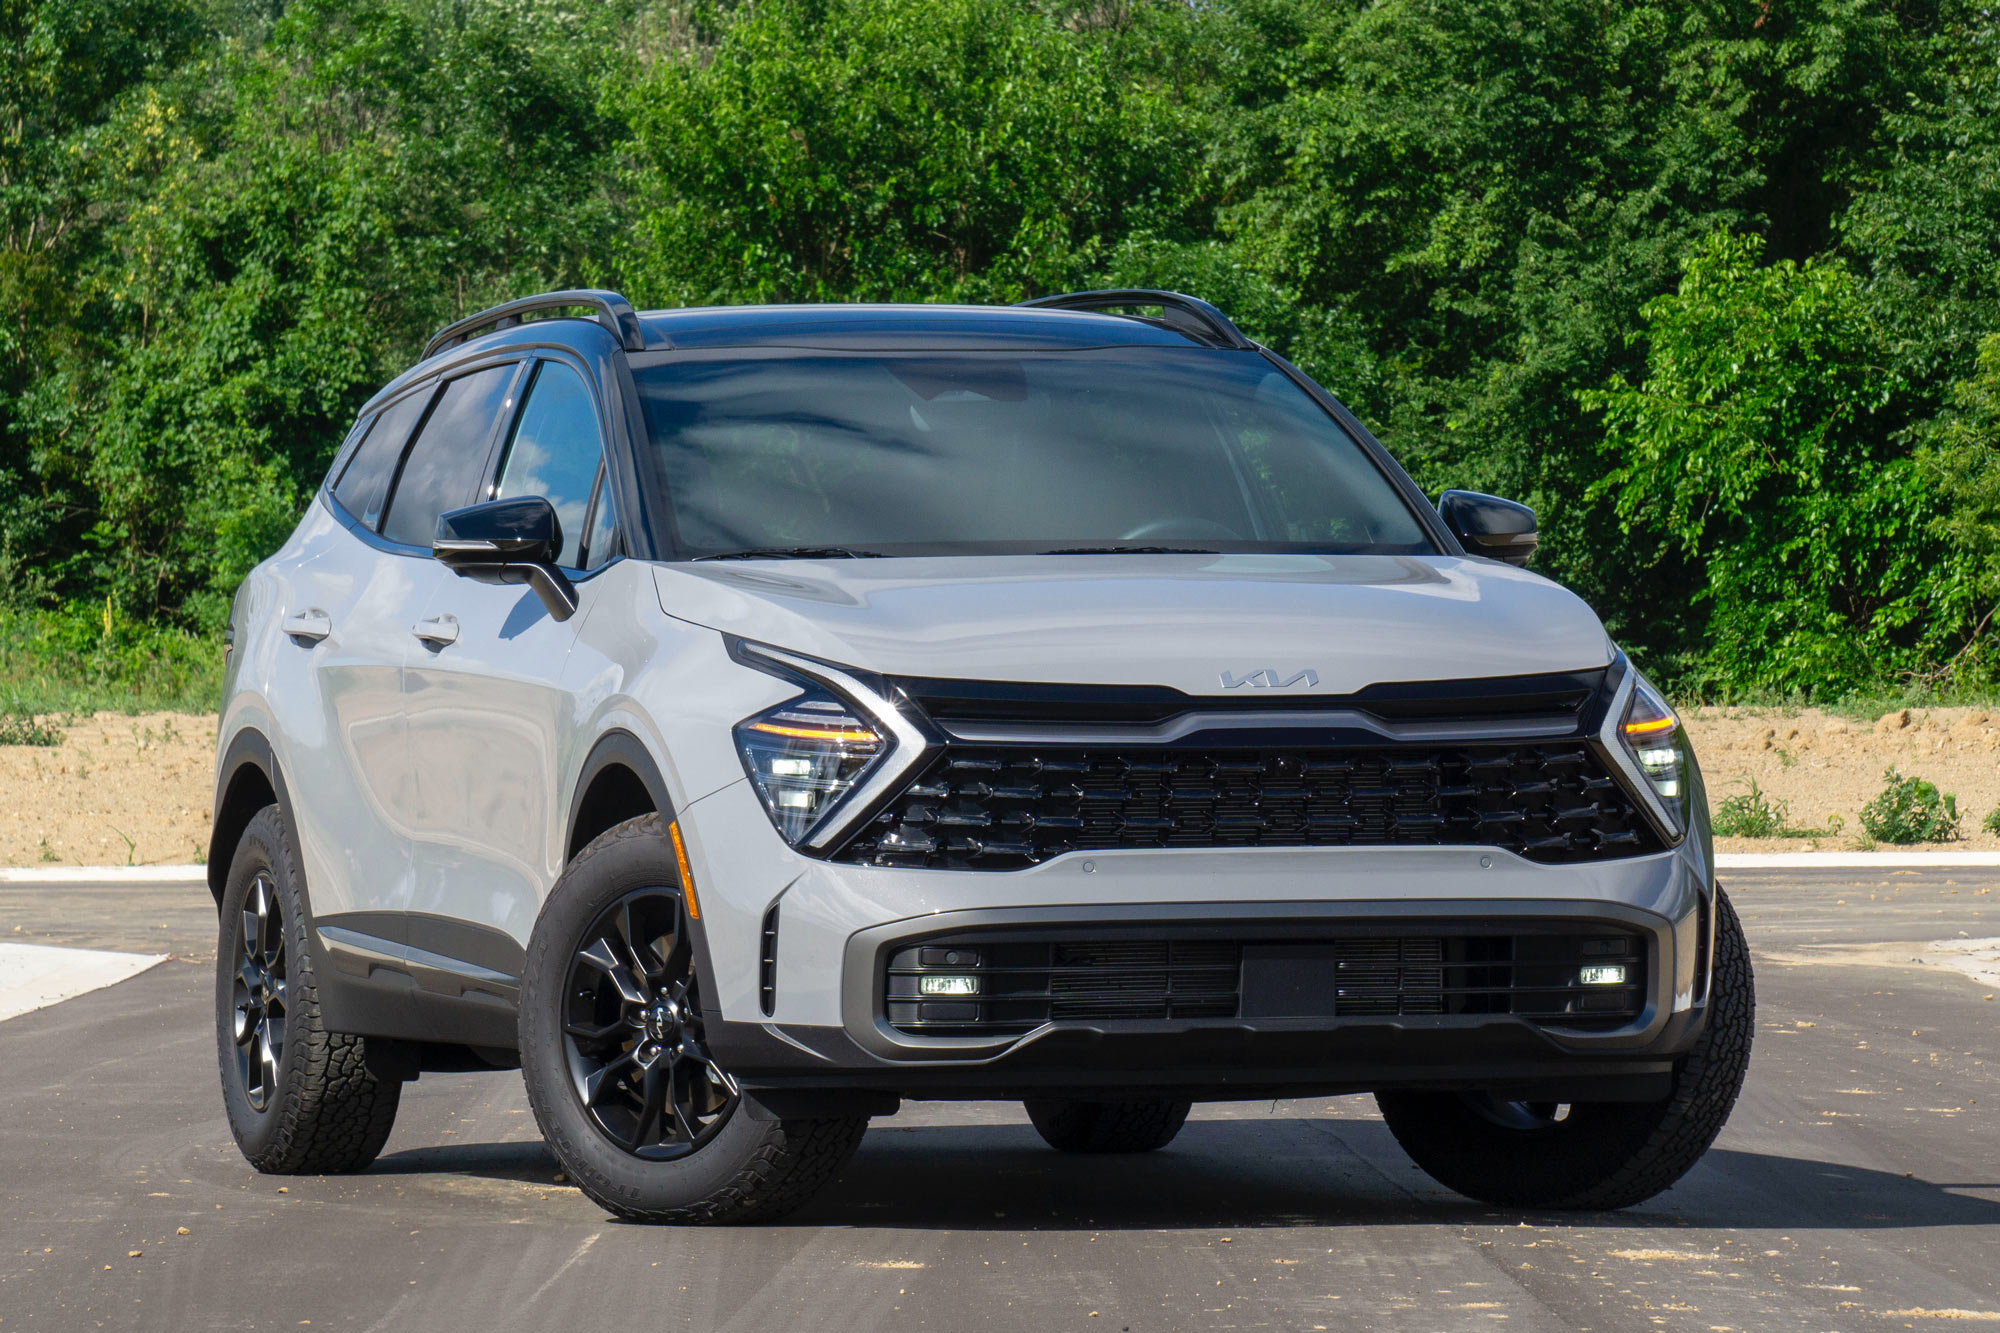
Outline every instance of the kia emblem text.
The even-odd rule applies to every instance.
[[[1280,677],[1275,669],[1266,668],[1252,671],[1239,677],[1226,670],[1220,673],[1221,684],[1226,689],[1233,689],[1246,685],[1256,688],[1285,688],[1302,682],[1309,687],[1316,687],[1320,681],[1317,672],[1310,668],[1302,669],[1288,677]]]

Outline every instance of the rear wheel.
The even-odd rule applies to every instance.
[[[401,1083],[368,1070],[365,1038],[326,1030],[320,1019],[310,941],[304,923],[303,877],[292,857],[281,814],[275,804],[256,814],[246,829],[233,857],[221,904],[216,983],[217,1044],[225,1107],[233,1136],[247,1160],[261,1172],[285,1174],[343,1173],[361,1170],[374,1160],[388,1138],[399,1104]]]
[[[1133,1153],[1160,1149],[1176,1138],[1191,1109],[1190,1102],[1157,1099],[1126,1101],[1049,1100],[1027,1100],[1024,1105],[1036,1130],[1052,1148],[1072,1153]]]
[[[1636,1204],[1670,1187],[1701,1158],[1722,1128],[1740,1091],[1748,1063],[1754,1025],[1754,979],[1742,928],[1726,896],[1718,890],[1715,959],[1708,1026],[1675,1068],[1673,1093],[1661,1102],[1556,1104],[1499,1100],[1483,1094],[1415,1092],[1378,1093],[1376,1098],[1388,1127],[1416,1163],[1441,1184],[1475,1199],[1499,1205],[1559,1209],[1611,1209]]]
[[[705,991],[698,971],[678,870],[661,817],[649,814],[614,827],[579,854],[557,883],[534,930],[524,981],[520,1030],[523,1074],[536,1118],[557,1159],[585,1194],[613,1213],[642,1222],[722,1223],[764,1220],[796,1208],[829,1182],[851,1155],[866,1128],[866,1118],[760,1120],[746,1109],[736,1081],[707,1051]]]

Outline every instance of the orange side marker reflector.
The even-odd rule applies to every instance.
[[[683,839],[678,822],[674,821],[668,826],[682,882],[689,919],[700,920],[700,915],[695,890]]]

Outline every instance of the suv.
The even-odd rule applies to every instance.
[[[1002,307],[824,305],[637,312],[612,292],[571,290],[507,304],[452,324],[364,408],[303,521],[233,602],[209,877],[221,919],[216,1013],[223,1094],[235,1139],[260,1171],[358,1171],[383,1148],[404,1082],[425,1072],[521,1068],[536,1118],[563,1170],[601,1206],[632,1219],[706,1223],[776,1216],[821,1188],[899,1099],[1021,1099],[1042,1138],[1063,1152],[1138,1152],[1168,1144],[1195,1102],[1372,1092],[1398,1142],[1440,1183],[1477,1199],[1522,1207],[1617,1208],[1670,1186],[1712,1143],[1741,1088],[1753,1026],[1752,974],[1739,923],[1716,881],[1702,784],[1678,717],[1572,593],[1521,568],[1535,545],[1533,513],[1499,498],[1451,490],[1434,506],[1347,409],[1205,302],[1169,292],[1090,292]]]

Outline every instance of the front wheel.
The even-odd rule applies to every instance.
[[[707,1007],[678,871],[662,818],[649,814],[620,824],[591,843],[559,878],[535,927],[523,982],[520,1030],[523,1075],[536,1120],[560,1164],[586,1195],[616,1215],[643,1222],[705,1224],[768,1220],[799,1206],[830,1181],[853,1152],[866,1128],[866,1118],[761,1120],[747,1111],[735,1079],[708,1053]]]
[[[1708,1024],[1692,1049],[1676,1064],[1672,1095],[1656,1103],[1589,1103],[1570,1105],[1506,1101],[1480,1094],[1417,1092],[1377,1093],[1377,1101],[1389,1129],[1415,1162],[1441,1184],[1471,1198],[1503,1206],[1587,1210],[1614,1209],[1636,1204],[1668,1188],[1690,1170],[1717,1137],[1740,1092],[1751,1050],[1755,1005],[1752,967],[1740,923],[1727,897],[1717,890],[1715,958]]]

